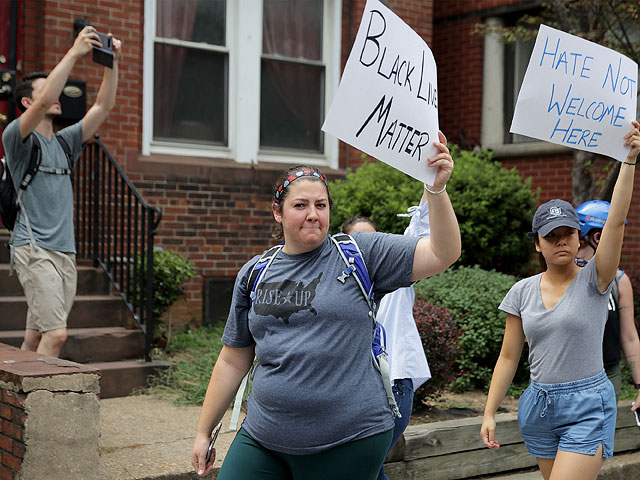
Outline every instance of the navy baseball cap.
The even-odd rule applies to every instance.
[[[539,206],[535,213],[532,225],[532,235],[538,234],[544,237],[550,233],[555,228],[564,226],[580,230],[579,216],[573,206],[569,203],[563,200],[557,199],[553,199]]]

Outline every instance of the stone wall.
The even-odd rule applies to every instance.
[[[42,356],[34,352],[25,351],[0,343],[0,479],[41,480],[45,478],[49,480],[97,479],[99,459],[98,444],[99,434],[99,370],[64,360]]]

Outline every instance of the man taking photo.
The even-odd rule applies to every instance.
[[[12,236],[12,257],[17,275],[24,291],[28,307],[24,340],[21,348],[54,357],[58,356],[67,337],[67,319],[75,297],[77,280],[73,217],[73,193],[70,173],[84,143],[90,140],[111,111],[115,102],[121,42],[112,37],[114,59],[112,68],[104,68],[104,75],[95,103],[80,121],[54,134],[54,119],[61,114],[59,97],[77,60],[91,52],[93,47],[102,47],[101,39],[93,26],[86,26],[79,33],[70,49],[50,73],[36,73],[24,76],[16,85],[14,95],[22,114],[7,126],[2,137],[10,173],[17,193],[27,169],[34,144],[41,148],[41,162],[37,173],[20,198],[20,208]]]

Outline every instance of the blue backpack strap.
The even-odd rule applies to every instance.
[[[392,390],[389,367],[386,350],[386,334],[383,326],[377,322],[375,315],[376,306],[373,291],[373,285],[361,252],[355,240],[349,234],[339,233],[331,236],[331,238],[347,267],[336,279],[344,284],[350,275],[354,278],[361,290],[369,308],[369,315],[372,320],[372,345],[371,352],[374,365],[381,375],[389,405],[395,417],[400,418],[402,417],[396,403]]]
[[[347,277],[352,274],[357,282],[366,300],[370,310],[370,315],[375,321],[375,302],[373,292],[373,285],[360,250],[356,242],[349,234],[339,233],[330,237],[337,247],[347,267],[337,279],[342,283],[345,283]]]
[[[250,305],[252,304],[256,294],[256,290],[266,271],[282,248],[284,248],[282,244],[270,248],[263,253],[259,260],[255,264],[249,277],[248,284],[250,291],[249,297]]]
[[[257,287],[264,277],[266,271],[282,248],[282,244],[270,248],[264,252],[253,267],[248,280],[248,287],[250,291],[249,296],[250,308],[255,298]],[[236,394],[229,426],[229,429],[236,430],[242,403],[248,397],[257,365],[254,357],[254,363],[250,370],[243,379]]]

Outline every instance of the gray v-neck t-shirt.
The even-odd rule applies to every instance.
[[[549,310],[543,304],[540,286],[542,273],[520,281],[513,286],[500,304],[499,309],[522,319],[523,330],[529,345],[529,357],[531,380],[540,383],[561,383],[579,380],[597,375],[603,370],[602,349],[603,334],[608,312],[608,303],[611,283],[604,293],[600,293],[595,260],[595,256],[575,277],[562,298]]]

